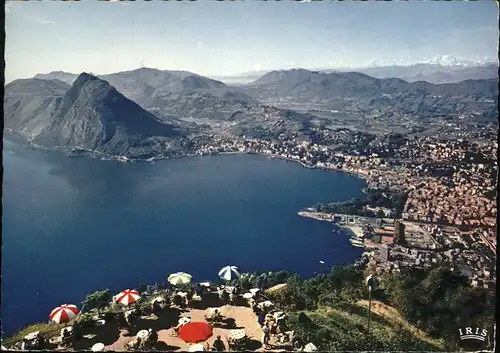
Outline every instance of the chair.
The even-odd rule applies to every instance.
[[[175,326],[171,332],[171,337],[178,337],[180,328],[181,327],[177,328]]]
[[[60,336],[56,336],[49,339],[49,341],[50,344],[56,344],[58,345],[62,343],[62,340]]]
[[[133,351],[137,350],[138,346],[139,346],[139,342],[137,340],[134,340],[127,342],[125,346],[126,351]]]

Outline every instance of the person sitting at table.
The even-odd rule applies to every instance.
[[[186,323],[187,322],[183,322],[179,321],[177,325],[174,327],[174,331],[178,333],[181,327],[185,325]]]
[[[269,320],[268,324],[270,329],[270,334],[277,334],[277,326],[273,320]]]
[[[215,309],[214,312],[213,316],[216,321],[220,321],[224,318],[223,317],[219,309]]]
[[[291,332],[290,338],[292,346],[295,350],[301,350],[303,346],[302,343],[299,338],[295,335],[293,331]]]
[[[226,348],[222,340],[220,335],[219,334],[214,342],[213,346],[217,352],[218,351],[221,352],[226,350]]]
[[[222,296],[223,303],[227,305],[229,301],[230,297],[228,292],[227,291],[223,291]]]
[[[81,323],[80,325],[77,321],[73,326],[72,334],[74,339],[77,340],[81,340],[83,337],[82,329],[81,328]]]
[[[173,298],[173,304],[176,306],[180,307],[182,305],[183,299],[180,295],[176,294]]]
[[[156,314],[158,311],[159,313],[160,308],[159,303],[158,301],[153,301],[151,304],[151,308],[152,312]]]
[[[69,345],[71,337],[71,333],[65,327],[62,332],[62,335],[61,340],[63,345]]]
[[[70,338],[73,336],[73,331],[68,329],[64,329],[63,332],[63,338],[69,339]]]
[[[256,302],[254,301],[252,305],[252,309],[255,314],[258,315],[262,312],[262,311]]]
[[[131,326],[132,324],[134,313],[133,311],[126,311],[124,315],[125,321],[127,325],[127,326]]]
[[[46,343],[46,339],[42,336],[40,335],[37,339],[37,349],[39,349],[41,350],[45,348]],[[73,337],[75,337],[74,334],[73,332]]]
[[[158,332],[157,334],[156,330],[152,330],[150,327],[149,332],[149,338],[151,345],[151,346],[155,346],[157,344],[158,340]]]

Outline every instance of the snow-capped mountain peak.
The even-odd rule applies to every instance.
[[[489,63],[496,62],[496,60],[486,57],[481,60],[471,60],[459,59],[449,55],[445,55],[441,56],[436,56],[428,60],[423,61],[422,63],[451,67],[470,67],[484,65]]]

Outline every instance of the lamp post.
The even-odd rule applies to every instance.
[[[374,279],[373,275],[370,275],[366,278],[366,282],[368,286],[369,290],[369,297],[368,316],[368,335],[370,335],[370,327],[371,309],[371,300],[372,292],[374,288],[375,284],[375,277]]]

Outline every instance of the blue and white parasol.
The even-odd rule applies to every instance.
[[[241,276],[239,268],[235,266],[225,266],[220,270],[218,274],[220,278],[227,281],[231,281],[233,279],[238,278]]]

